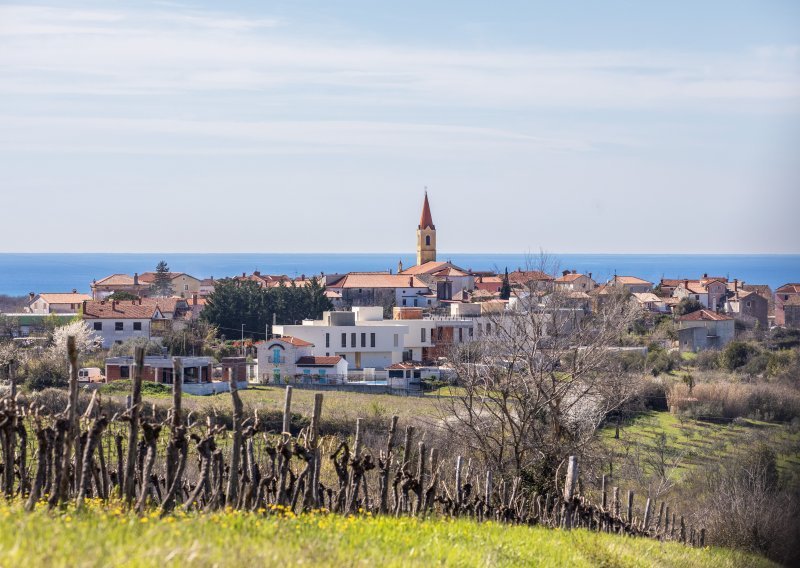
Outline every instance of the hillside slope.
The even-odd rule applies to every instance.
[[[238,512],[180,515],[159,519],[155,513],[142,518],[92,502],[87,512],[75,513],[74,509],[51,515],[40,508],[30,515],[23,512],[20,504],[0,505],[0,566],[156,566],[265,566],[269,565],[372,566],[609,566],[686,566],[701,567],[774,566],[764,559],[737,552],[712,548],[693,549],[677,544],[577,531],[569,532],[468,521],[428,520],[337,516],[320,514],[267,516]]]

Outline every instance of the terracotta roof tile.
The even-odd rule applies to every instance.
[[[778,288],[775,292],[786,294],[786,293],[793,294],[800,294],[800,283],[787,283]]]
[[[134,280],[132,276],[125,274],[117,273],[119,274],[113,274],[101,279],[96,281],[94,284],[99,285],[109,286],[132,285],[134,284]]]
[[[555,282],[571,282],[576,280],[585,275],[581,274],[571,273],[559,277],[555,279]]]
[[[702,309],[683,316],[678,317],[678,321],[722,321],[731,320],[734,318],[708,310]]]
[[[640,285],[645,284],[652,285],[653,283],[649,281],[633,276],[614,276],[612,280],[618,284],[627,285]]]
[[[75,293],[39,293],[38,297],[51,304],[65,304],[80,303],[86,300],[90,300],[93,298],[87,294]]]
[[[342,360],[342,356],[303,356],[297,359],[296,364],[298,366],[322,366],[329,367],[337,365]]]
[[[310,342],[291,336],[282,336],[284,337],[275,338],[270,341],[279,341],[293,345],[298,347],[313,346],[314,344]]]
[[[329,289],[350,288],[407,288],[411,287],[428,289],[428,285],[416,276],[400,274],[379,273],[350,272],[339,280],[328,285]]]
[[[137,300],[119,302],[99,301],[88,301],[84,304],[83,319],[150,319],[158,311],[164,313],[175,313],[178,302],[187,302],[181,298],[145,298]]]

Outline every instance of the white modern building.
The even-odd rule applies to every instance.
[[[311,349],[312,355],[328,357],[339,356],[346,360],[350,371],[361,371],[365,369],[383,370],[394,363],[402,361],[404,345],[404,336],[409,333],[409,326],[393,320],[383,320],[383,307],[354,307],[348,312],[324,312],[322,320],[304,320],[301,325],[277,325],[272,328],[276,336],[288,336],[300,339],[314,345]]]

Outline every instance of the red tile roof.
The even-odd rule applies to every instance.
[[[132,276],[125,274],[116,273],[118,274],[113,274],[101,279],[93,283],[96,285],[113,286],[128,285],[132,286],[134,284],[134,280]]]
[[[554,280],[554,277],[539,270],[534,270],[526,271],[518,270],[509,273],[509,282],[512,284],[526,285],[532,282],[549,282]]]
[[[800,283],[788,283],[783,285],[776,290],[777,293],[787,294],[800,294]]]
[[[645,284],[652,285],[653,283],[649,281],[633,276],[621,276],[615,275],[612,280],[618,284],[627,285],[640,285]]]
[[[555,279],[555,282],[572,282],[585,275],[581,274],[574,273],[570,273],[559,277]]]
[[[100,301],[87,301],[83,307],[83,319],[151,319],[157,310],[162,313],[175,312],[177,301],[186,302],[180,298],[142,298],[144,299],[118,302]]]
[[[39,293],[38,297],[51,304],[67,304],[80,303],[86,300],[90,300],[93,298],[87,294],[75,293]]]
[[[732,320],[733,318],[728,316],[707,310],[703,309],[685,315],[678,318],[678,321],[721,321]]]
[[[279,341],[293,345],[298,347],[313,346],[314,344],[310,342],[291,336],[282,336],[284,337],[275,338],[270,341]]]
[[[304,356],[297,359],[296,364],[298,366],[316,366],[331,367],[337,365],[342,360],[342,356]]]
[[[392,274],[379,272],[377,273],[351,272],[327,286],[329,289],[350,288],[407,288],[411,287],[416,288],[428,288],[427,284],[417,277],[403,274]]]
[[[399,274],[416,275],[422,275],[429,274],[439,276],[466,276],[468,272],[446,261],[430,261],[419,265],[412,266],[402,272]]]
[[[426,190],[422,212],[420,220],[419,229],[427,229],[425,228],[435,229],[432,219],[427,193]]]

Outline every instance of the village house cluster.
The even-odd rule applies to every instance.
[[[408,386],[423,377],[438,376],[440,363],[452,347],[491,333],[496,316],[533,308],[547,310],[548,298],[556,291],[570,299],[570,310],[585,314],[597,309],[608,295],[624,291],[645,314],[674,316],[678,335],[677,347],[684,352],[722,348],[742,331],[765,330],[773,326],[800,327],[800,283],[787,283],[773,292],[769,286],[706,273],[694,279],[663,278],[655,283],[633,275],[615,275],[606,282],[597,282],[590,273],[565,270],[555,274],[520,267],[501,273],[471,270],[437,258],[436,231],[426,193],[417,232],[417,264],[406,268],[399,262],[396,271],[309,275],[296,278],[252,272],[229,277],[241,281],[251,281],[264,288],[286,285],[304,286],[313,281],[320,283],[333,307],[318,320],[274,323],[270,336],[256,344],[259,380],[276,384],[298,379],[326,384],[354,380]],[[76,292],[31,294],[25,313],[18,315],[20,336],[29,333],[44,317],[69,318],[79,316],[107,348],[133,338],[157,339],[167,330],[181,330],[199,317],[218,281],[213,278],[201,279],[182,272],[167,273],[171,297],[153,297],[156,272],[113,274],[90,282],[90,295]],[[208,362],[195,358],[190,363],[196,382],[211,381]],[[125,361],[108,361],[107,375],[124,378]],[[685,300],[696,301],[702,308],[679,316],[673,312]],[[166,371],[153,371],[154,380],[170,381]],[[154,360],[152,369],[167,368]],[[128,299],[114,299],[124,292]]]

